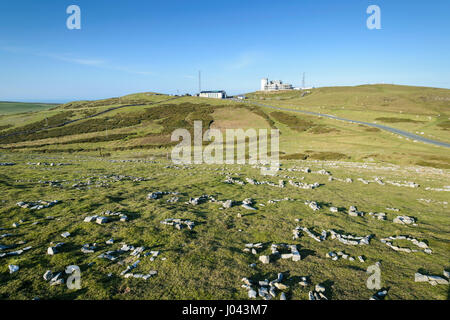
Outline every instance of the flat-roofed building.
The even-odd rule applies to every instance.
[[[226,98],[227,96],[225,91],[221,90],[216,90],[218,91],[201,91],[199,95],[199,97],[211,98],[222,99]]]

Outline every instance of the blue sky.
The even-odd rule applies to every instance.
[[[372,83],[390,83],[450,88],[450,0],[423,1],[409,0],[382,1],[350,0],[343,1],[327,0],[246,0],[208,1],[168,0],[164,1],[140,0],[50,0],[46,1],[2,0],[0,4],[0,100],[33,101],[66,101],[78,99],[97,99],[145,91],[169,93],[195,93],[198,88],[197,71],[202,70],[202,89],[223,89],[232,94],[258,90],[261,76],[300,85],[302,72],[306,72],[306,86],[336,86]],[[68,30],[66,26],[66,9],[71,3],[81,7],[81,30]],[[367,7],[373,3],[381,8],[381,30],[370,30],[366,27]]]

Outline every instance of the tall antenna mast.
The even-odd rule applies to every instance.
[[[201,72],[199,69],[198,77],[199,93],[201,92]]]
[[[302,88],[305,88],[305,73],[303,72],[302,84]]]

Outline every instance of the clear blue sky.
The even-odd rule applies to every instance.
[[[306,86],[355,85],[369,83],[392,83],[450,88],[450,0],[421,1],[411,0],[277,0],[177,1],[127,0],[50,0],[46,1],[2,0],[0,4],[0,100],[43,101],[65,101],[77,99],[97,99],[144,91],[175,93],[196,92],[198,87],[197,72],[202,70],[202,89],[223,89],[232,94],[258,90],[261,76],[300,85],[302,72],[306,72]],[[66,25],[66,8],[73,3],[81,7],[82,30],[67,30]],[[381,8],[381,30],[370,30],[366,28],[367,6],[375,4]]]

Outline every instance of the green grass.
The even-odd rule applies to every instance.
[[[38,103],[13,102],[0,101],[0,115],[6,115],[19,113],[30,112],[35,112],[45,110],[56,107],[57,105],[58,104]]]
[[[434,274],[442,274],[442,270],[448,267],[448,254],[449,230],[447,208],[437,204],[425,204],[416,200],[423,197],[445,202],[447,196],[441,192],[425,191],[426,186],[442,186],[449,178],[432,170],[416,171],[399,168],[394,171],[369,165],[368,169],[360,169],[344,163],[334,166],[327,162],[284,162],[284,167],[309,166],[314,171],[324,168],[331,171],[334,177],[346,177],[371,179],[375,175],[395,180],[413,180],[421,184],[421,188],[414,189],[372,184],[329,182],[326,176],[288,172],[288,176],[305,177],[308,183],[317,181],[325,185],[315,190],[302,190],[288,186],[284,189],[267,186],[240,186],[221,183],[226,176],[215,169],[225,168],[226,172],[235,172],[242,180],[246,177],[277,182],[278,177],[270,178],[260,176],[259,171],[248,166],[196,166],[183,170],[164,168],[171,163],[161,159],[156,163],[112,163],[99,159],[70,156],[48,158],[37,156],[14,156],[2,154],[3,160],[15,160],[18,165],[0,171],[3,204],[0,210],[0,225],[17,236],[2,239],[2,244],[12,244],[25,239],[34,248],[18,257],[9,257],[0,259],[0,299],[30,299],[37,296],[43,299],[246,299],[246,291],[240,287],[240,279],[245,276],[255,279],[274,278],[278,272],[290,272],[286,283],[291,286],[287,293],[291,299],[307,299],[307,292],[311,289],[299,287],[295,279],[301,276],[310,276],[313,284],[325,282],[331,285],[331,299],[368,299],[374,292],[365,287],[367,267],[377,261],[382,261],[382,286],[390,288],[387,299],[447,299],[448,286],[413,283],[414,273],[421,269]],[[118,274],[134,261],[127,253],[122,255],[125,265],[94,258],[100,253],[119,248],[122,241],[135,246],[145,246],[152,250],[160,250],[161,255],[153,262],[141,257],[142,262],[134,272],[158,271],[158,275],[148,281],[121,278]],[[248,265],[257,261],[257,257],[241,252],[247,242],[282,243],[297,244],[303,257],[301,262],[278,260],[268,265],[259,264],[253,269]],[[305,235],[297,240],[291,240],[291,232],[298,224],[319,232],[323,229],[335,229],[358,235],[375,234],[368,247],[348,247],[334,240],[317,243]],[[434,251],[433,255],[396,253],[381,243],[378,239],[397,234],[407,234],[427,241]],[[78,291],[69,290],[64,286],[51,287],[41,278],[46,270],[61,270],[70,263],[80,265],[82,272],[82,289]],[[207,203],[194,207],[183,204],[190,196],[198,196],[205,193],[216,196],[219,200],[253,198],[257,204],[267,204],[253,213],[238,207],[220,211],[217,204]],[[107,210],[128,212],[132,219],[128,223],[114,222],[103,225],[81,222],[85,216],[100,213]],[[327,208],[332,205],[347,208],[354,204],[362,211],[387,212],[389,221],[379,221],[368,217],[350,217],[343,212],[331,213]],[[18,200],[56,199],[63,201],[54,207],[31,212],[14,205]],[[146,194],[156,190],[179,191],[183,195],[178,203],[170,204],[165,201],[168,197],[154,201],[146,200]],[[159,221],[170,217],[190,219],[197,223],[193,231],[177,230],[172,227],[161,225]],[[386,211],[386,207],[400,208],[400,213],[418,218],[418,227],[399,226],[390,222],[398,214]],[[367,262],[332,261],[324,256],[330,250],[343,250],[352,256],[365,255]],[[108,182],[109,187],[76,190],[70,186],[76,181],[86,181],[90,177],[92,181]],[[25,165],[29,161],[71,162],[72,166],[58,167],[36,167]],[[118,182],[102,177],[109,174],[146,177],[149,181],[133,182],[129,180]],[[51,241],[68,243],[56,256],[47,256],[45,252]],[[99,250],[94,254],[83,254],[80,250],[83,243],[99,243]],[[317,201],[323,208],[318,212],[313,212],[302,203],[307,199]],[[60,189],[36,182],[50,180],[66,180]],[[268,205],[267,200],[287,197],[299,200]],[[8,264],[17,264],[22,268],[11,276],[7,271]],[[21,219],[25,221],[16,229],[10,228],[11,224]],[[67,239],[61,238],[60,234],[67,230],[73,235]],[[112,237],[117,242],[109,247],[103,242]],[[45,216],[53,216],[55,220],[46,220]],[[301,218],[301,223],[294,222],[294,218]],[[41,221],[36,227],[31,224],[35,221]],[[270,253],[267,248],[261,254]]]
[[[392,85],[383,85],[366,85],[350,87],[325,87],[308,90],[309,94],[302,97],[302,91],[268,92],[270,93],[256,92],[247,94],[250,100],[278,106],[329,114],[349,119],[371,122],[383,122],[395,128],[421,134],[428,138],[449,142],[448,127],[448,120],[450,116],[450,90],[435,88]]]
[[[288,299],[306,299],[309,289],[298,286],[298,276],[310,276],[313,284],[325,282],[331,299],[367,299],[375,292],[365,287],[367,266],[381,260],[382,286],[389,288],[388,299],[448,299],[448,286],[413,282],[416,271],[441,275],[449,266],[450,224],[448,214],[448,192],[426,190],[426,187],[441,188],[449,182],[450,153],[447,149],[406,140],[381,130],[319,117],[307,116],[229,101],[188,97],[150,106],[168,97],[151,93],[142,93],[119,98],[74,102],[51,110],[0,117],[0,127],[4,133],[42,126],[44,121],[53,123],[96,113],[114,106],[134,105],[66,126],[8,140],[0,140],[0,162],[15,162],[16,166],[0,167],[0,229],[0,234],[12,233],[16,236],[0,239],[1,245],[16,244],[23,239],[33,248],[19,256],[0,258],[0,299],[189,299],[246,299],[246,291],[240,287],[242,277],[250,277],[255,280],[272,279],[280,272],[287,272]],[[388,125],[424,131],[443,139],[446,128],[445,90],[388,86],[363,86],[354,88],[320,88],[301,98],[294,92],[262,96],[268,103],[341,115],[365,121],[381,118],[409,119],[414,122],[396,122]],[[247,127],[279,128],[282,168],[309,167],[314,171],[326,169],[337,179],[353,178],[354,183],[329,181],[327,176],[282,170],[277,177],[261,176],[259,169],[246,165],[191,165],[177,170],[169,160],[171,148],[170,134],[175,127],[192,130],[193,120],[202,120],[204,131],[216,122],[226,128],[238,124]],[[115,262],[96,259],[100,253],[120,248],[120,242],[160,251],[161,255],[153,262],[144,256],[135,272],[140,273],[157,270],[159,274],[148,280],[123,278],[118,274],[135,260],[125,253]],[[298,244],[303,258],[300,262],[278,260],[268,265],[257,264],[257,257],[241,251],[247,242]],[[292,241],[292,231],[299,224],[320,233],[324,229],[333,229],[358,235],[375,234],[368,247],[349,247],[331,239],[318,243],[305,235]],[[427,241],[433,251],[433,255],[396,253],[378,240],[396,234],[409,235]],[[70,264],[80,265],[82,272],[82,290],[74,291],[62,286],[51,287],[41,278],[46,270],[61,271]],[[194,207],[183,203],[189,199],[204,194],[214,195],[218,200],[254,198],[258,210],[249,212],[238,206],[221,211],[218,204],[206,203]],[[278,183],[279,179],[310,183],[318,182],[322,185],[314,190],[303,190],[287,185],[284,189],[263,185],[230,185],[222,182],[229,173],[243,181],[246,177]],[[102,213],[107,210],[127,212],[131,220],[126,223],[116,221],[103,225],[82,222],[85,216]],[[335,206],[347,210],[350,204],[365,212],[387,212],[388,221],[379,221],[368,216],[351,218],[345,212],[331,213],[328,207]],[[53,207],[31,212],[16,206],[17,201],[34,201],[38,199],[63,201]],[[160,224],[161,220],[174,217],[196,221],[193,231],[181,230]],[[379,176],[384,181],[413,181],[420,184],[419,189],[372,183],[364,186],[357,178],[371,180]],[[146,194],[157,190],[182,192],[179,203],[167,203],[167,196],[155,201],[146,200]],[[368,262],[332,261],[324,257],[327,252],[341,250],[353,256],[364,255]],[[392,224],[397,214],[417,217],[418,227]],[[58,255],[51,256],[44,254],[51,241],[68,243]],[[94,254],[83,254],[80,250],[83,243],[99,243],[99,250]],[[303,204],[306,199],[320,203],[322,209],[315,213]],[[72,163],[68,166],[30,166],[27,162]],[[142,177],[147,181],[116,180],[110,175]],[[19,264],[20,270],[11,276],[8,271],[8,264]],[[93,181],[90,188],[73,188],[74,183]],[[287,197],[297,200],[267,204],[267,200]],[[41,181],[60,181],[62,187],[51,187]],[[369,97],[362,109],[356,103],[364,95]],[[68,240],[59,236],[66,230],[73,234]],[[109,247],[103,242],[113,237],[117,242]],[[25,220],[18,228],[12,228],[12,223]],[[387,207],[399,208],[400,212],[386,211]],[[129,162],[109,162],[126,159],[134,160]],[[432,199],[428,204],[417,199]],[[268,247],[260,254],[270,253]],[[255,261],[257,268],[248,267]]]

